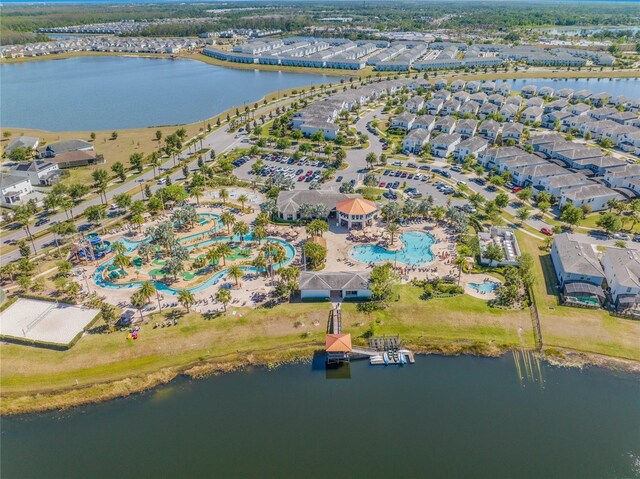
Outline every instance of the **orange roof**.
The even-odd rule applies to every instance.
[[[350,352],[352,349],[351,334],[327,334],[325,340],[326,348],[325,348],[327,352]]]
[[[377,211],[377,205],[372,201],[361,198],[352,198],[341,201],[336,204],[336,209],[341,212],[348,215],[365,215]]]

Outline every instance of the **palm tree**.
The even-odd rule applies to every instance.
[[[462,256],[458,256],[454,261],[454,263],[458,268],[458,286],[460,283],[462,270],[466,263],[466,258]]]
[[[215,247],[212,247],[206,252],[205,257],[209,264],[216,264],[218,263],[221,256],[219,249],[220,248],[213,246]]]
[[[252,266],[256,268],[259,272],[263,272],[263,270],[266,275],[267,271],[267,262],[263,253],[259,253],[259,255],[254,258],[252,262]]]
[[[234,235],[235,235],[239,236],[241,244],[243,243],[244,239],[245,236],[249,233],[249,229],[248,225],[240,221],[235,224],[233,229]]]
[[[226,265],[226,257],[230,256],[233,252],[232,248],[231,248],[227,242],[223,242],[218,245],[217,250],[219,257],[222,257],[223,261],[223,265],[227,266]]]
[[[142,283],[140,290],[140,294],[146,298],[147,302],[148,303],[153,295],[157,293],[157,290],[154,284],[150,281],[146,281]]]
[[[144,316],[143,318],[142,310],[145,306],[147,303],[147,299],[141,294],[139,289],[139,291],[137,291],[132,295],[130,300],[133,307],[139,310],[140,315],[142,320],[144,321]]]
[[[199,205],[200,207],[199,198],[202,196],[204,192],[204,188],[201,186],[192,186],[189,193],[191,197],[197,198],[196,199],[198,207]]]
[[[245,203],[249,201],[248,197],[245,195],[243,194],[238,197],[238,201],[241,203],[242,209],[242,210],[246,209],[244,207]]]
[[[119,241],[116,241],[112,243],[111,248],[112,252],[116,255],[123,254],[126,252],[126,247],[123,242]]]
[[[229,195],[228,191],[224,188],[221,188],[219,192],[219,197],[222,201],[223,207],[229,197]]]
[[[317,219],[310,222],[307,226],[306,231],[309,236],[315,236],[322,237],[324,232],[327,232],[329,229],[328,223],[323,220]]]
[[[399,225],[395,223],[391,223],[386,226],[386,231],[390,236],[390,244],[394,244],[395,240],[395,236],[399,233],[400,229]]]
[[[114,259],[113,263],[117,266],[118,266],[124,270],[125,269],[131,265],[131,258],[130,258],[124,254],[117,254]]]
[[[216,301],[217,301],[223,304],[225,313],[227,312],[227,304],[231,302],[231,294],[229,290],[227,289],[220,289],[216,292],[215,297]]]
[[[432,214],[433,218],[439,223],[444,217],[446,213],[446,210],[442,205],[438,205],[433,209]]]
[[[227,229],[227,232],[230,237],[231,234],[231,229],[233,226],[236,220],[235,221],[235,216],[229,211],[225,211],[221,216],[220,218],[223,224]]]
[[[16,209],[14,216],[14,220],[22,226],[26,233],[32,244],[34,253],[37,252],[33,237],[30,230],[30,226],[33,221],[33,212],[29,207],[25,206],[21,206]]]
[[[253,239],[258,241],[259,245],[260,244],[262,239],[263,239],[267,236],[267,232],[265,228],[262,226],[256,226],[253,231]]]
[[[238,266],[232,266],[228,271],[228,275],[234,279],[236,284],[236,287],[239,287],[239,281],[244,275],[244,271]]]
[[[178,292],[178,302],[186,308],[188,314],[190,311],[190,306],[194,304],[195,300],[194,294],[187,290],[182,290]]]

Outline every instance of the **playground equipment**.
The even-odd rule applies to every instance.
[[[96,233],[91,233],[80,239],[78,246],[78,253],[79,257],[91,260],[101,259],[111,252],[111,242],[102,240],[100,236]]]

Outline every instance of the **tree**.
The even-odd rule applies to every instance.
[[[144,157],[142,153],[137,152],[130,155],[129,159],[130,165],[140,173],[143,171],[143,159]]]
[[[225,212],[221,214],[220,218],[222,223],[227,229],[227,234],[231,236],[231,228],[232,230],[234,223],[235,225],[235,216],[229,211],[225,211]]]
[[[245,202],[246,204],[249,200],[248,197],[244,194],[243,194],[238,197],[238,201],[242,204],[241,205],[243,211],[245,208]]]
[[[230,256],[233,252],[233,251],[227,242],[223,242],[218,245],[217,250],[217,251],[219,255],[223,260],[223,265],[227,266],[226,265],[226,257]]]
[[[385,264],[372,267],[369,283],[372,300],[376,301],[384,305],[390,298],[392,294],[393,288],[398,283],[398,277],[395,273],[391,264],[386,262]]]
[[[131,304],[134,308],[138,309],[142,321],[144,321],[144,317],[142,311],[145,306],[147,305],[147,300],[139,291],[135,291],[137,292],[133,293],[130,299]]]
[[[504,258],[504,253],[503,249],[500,245],[493,243],[489,243],[486,248],[482,254],[482,256],[491,262],[501,262]]]
[[[533,192],[531,188],[523,188],[523,189],[517,192],[516,195],[519,200],[524,202],[528,201],[532,198],[533,194]]]
[[[239,266],[235,265],[229,268],[227,273],[230,277],[234,279],[236,287],[236,288],[239,287],[239,281],[244,275],[244,271]]]
[[[245,236],[248,235],[249,231],[250,231],[249,227],[246,223],[239,221],[234,224],[233,230],[234,234],[234,235],[239,237],[241,243],[243,243],[245,239]]]
[[[189,192],[189,196],[196,198],[197,205],[200,206],[199,199],[204,193],[204,188],[201,186],[192,186]]]
[[[310,241],[304,243],[302,248],[303,254],[308,264],[311,269],[315,269],[319,268],[326,258],[327,250],[325,247],[317,243]]]
[[[114,197],[114,201],[118,208],[124,210],[125,210],[131,206],[132,202],[131,196],[130,196],[126,193],[121,193],[123,194],[119,194]]]
[[[390,242],[392,245],[394,244],[396,235],[399,233],[400,229],[399,225],[395,223],[389,223],[386,228],[386,232],[389,234],[390,238]]]
[[[369,169],[373,168],[373,166],[377,161],[377,157],[375,153],[371,152],[366,155],[365,160]]]
[[[110,167],[113,172],[121,181],[122,182],[126,181],[126,174],[124,166],[121,162],[116,162]]]
[[[103,197],[103,203],[107,202],[106,194],[106,190],[108,183],[109,177],[107,171],[102,169],[99,169],[92,172],[92,176],[94,181],[94,185],[99,194]]]
[[[118,133],[117,131],[113,131],[111,135],[111,139],[114,140],[116,140],[118,137]]]
[[[95,223],[99,224],[106,216],[106,209],[105,205],[94,205],[88,206],[85,210],[85,214],[87,218],[91,223]]]
[[[547,201],[538,201],[537,206],[543,215],[547,213],[551,207],[551,204]]]
[[[225,188],[221,188],[218,195],[223,204],[224,205],[227,201],[229,197],[229,193],[228,192]]]
[[[257,225],[254,229],[253,232],[253,239],[258,241],[259,245],[263,239],[267,237],[267,232],[264,226]],[[256,224],[258,224],[258,222],[256,219]]]
[[[160,142],[162,138],[162,132],[161,130],[157,130],[155,133],[155,137],[156,141]]]
[[[531,212],[530,208],[526,207],[521,207],[523,208],[519,208],[516,214],[516,216],[520,223],[521,224],[528,220],[531,216]]]
[[[509,203],[509,198],[507,194],[503,193],[499,193],[495,198],[495,203],[498,208],[502,209],[506,208]]]
[[[28,205],[21,205],[15,208],[14,215],[13,219],[23,228],[32,244],[34,253],[38,252],[37,251],[33,237],[31,233],[30,226],[33,222],[33,218],[34,210]]]
[[[326,220],[316,219],[307,224],[306,231],[309,236],[313,236],[322,237],[324,233],[329,230],[329,226]]]
[[[227,289],[220,289],[216,292],[215,297],[216,301],[223,304],[224,310],[226,314],[227,311],[227,306],[231,301],[232,297],[230,291]]]
[[[186,290],[182,290],[178,292],[178,301],[181,305],[185,307],[188,313],[190,312],[190,308],[195,302],[195,296],[190,291]]]
[[[621,230],[622,224],[620,217],[610,212],[608,212],[601,215],[596,222],[596,225],[604,230],[609,234],[613,234]]]
[[[581,209],[577,207],[572,204],[566,204],[562,209],[560,217],[560,220],[566,223],[571,227],[576,226],[583,218],[583,213]]]
[[[112,331],[114,322],[116,319],[116,314],[115,307],[106,302],[102,302],[100,309],[101,316],[106,326],[107,330]]]
[[[146,282],[143,282],[140,288],[140,294],[146,298],[147,303],[148,303],[153,295],[157,293],[157,290],[153,282],[149,281],[144,281]]]
[[[178,257],[172,257],[167,260],[167,262],[164,267],[164,269],[166,272],[174,277],[174,280],[177,280],[177,276],[184,271],[184,267],[183,260]]]

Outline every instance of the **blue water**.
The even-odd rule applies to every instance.
[[[68,59],[6,64],[0,64],[0,126],[29,128],[53,131],[83,131],[106,130],[189,123],[209,118],[232,107],[252,104],[270,92],[321,83],[340,82],[340,77],[312,74],[233,69],[206,64],[198,61],[119,57],[79,57]]]
[[[469,283],[469,287],[479,292],[487,294],[487,293],[491,293],[496,290],[499,286],[498,282],[489,281],[485,281],[481,283]]]
[[[504,80],[510,84],[513,91],[519,91],[526,85],[532,84],[538,87],[548,86],[555,89],[566,88],[570,88],[576,90],[580,90],[584,89],[589,90],[593,93],[607,92],[613,97],[623,95],[633,99],[640,98],[640,78],[588,78],[566,79],[555,79],[533,78],[531,79],[520,79]]]
[[[351,257],[358,261],[365,263],[398,262],[413,266],[423,265],[430,263],[435,259],[430,247],[436,242],[432,235],[423,232],[415,231],[411,231],[402,234],[399,239],[403,244],[403,249],[396,251],[391,251],[383,247],[376,245],[358,245],[353,247],[349,253]]]
[[[93,276],[94,283],[100,287],[108,289],[131,289],[139,287],[143,281],[135,281],[124,283],[112,283],[103,278],[103,273],[113,262],[114,258],[111,258],[96,269]],[[283,240],[276,238],[268,238],[263,241],[266,241],[281,244],[285,250],[286,258],[284,262],[280,264],[274,265],[274,269],[288,265],[292,261],[295,256],[295,249],[291,244]],[[204,282],[193,288],[187,288],[193,293],[198,293],[216,284],[228,274],[228,268],[214,274]],[[229,241],[237,241],[240,239],[237,235],[210,239],[185,247],[189,250],[199,247],[207,246],[216,242]],[[159,292],[176,295],[180,290],[171,287],[160,281],[154,281],[155,286]],[[136,250],[141,243],[148,240],[137,242],[124,239],[120,239],[127,247],[127,252],[131,253]],[[219,230],[222,224],[218,222],[215,227],[207,232],[183,238],[179,241],[183,242],[196,236],[206,237],[212,232]],[[251,266],[240,266],[247,273],[259,273],[258,269]],[[252,235],[248,234],[243,239],[243,241],[252,241]],[[213,217],[217,217],[217,214],[203,214]]]

